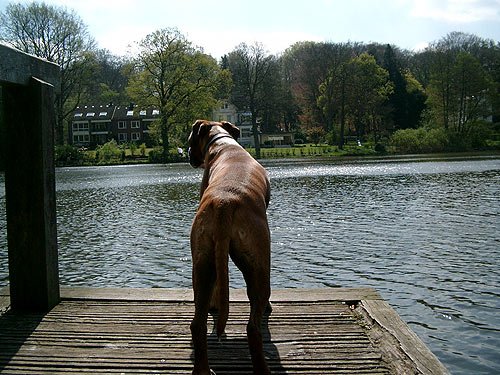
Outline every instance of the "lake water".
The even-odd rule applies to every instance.
[[[500,219],[500,159],[493,157],[484,159],[416,160],[411,158],[339,161],[263,161],[271,176],[272,198],[268,213],[272,238],[272,286],[276,288],[312,287],[349,287],[370,286],[377,289],[453,374],[500,374]],[[191,266],[189,242],[190,225],[197,206],[201,173],[184,164],[131,166],[64,168],[56,170],[60,276],[62,286],[191,288]],[[6,223],[3,175],[0,176],[0,286],[7,285]],[[231,287],[244,287],[243,277],[231,266]]]

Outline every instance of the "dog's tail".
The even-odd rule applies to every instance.
[[[230,238],[223,238],[217,240],[215,244],[216,281],[216,301],[218,312],[217,328],[216,330],[219,339],[224,332],[228,318],[229,312],[229,285],[228,262]]]

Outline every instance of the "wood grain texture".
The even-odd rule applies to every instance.
[[[189,374],[192,368],[192,352],[189,325],[194,312],[190,291],[150,289],[135,290],[62,288],[62,301],[47,314],[24,314],[8,312],[0,316],[0,373],[12,374]],[[366,313],[366,320],[359,311],[366,301],[355,298],[370,295],[376,298],[368,301],[380,301],[378,293],[368,288],[355,289],[279,290],[273,292],[273,311],[265,320],[263,331],[265,353],[273,374],[385,374],[422,373],[412,360],[402,362],[397,369],[390,365],[391,357],[382,349],[382,342],[374,337],[375,328],[392,336]],[[232,290],[229,317],[225,336],[220,343],[212,333],[208,336],[210,364],[217,374],[251,374],[251,364],[246,338],[246,325],[249,313],[249,307],[243,290]],[[383,343],[387,343],[403,357],[409,358],[398,343],[385,337]],[[378,310],[383,308],[388,319],[387,305],[370,305],[370,312],[375,316],[381,315]],[[209,332],[213,326],[214,319],[209,315]],[[417,336],[408,338],[419,341]],[[4,289],[0,296],[8,294]]]

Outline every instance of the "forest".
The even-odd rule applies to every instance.
[[[210,117],[219,100],[227,99],[239,109],[250,113],[254,137],[260,132],[295,132],[295,139],[311,143],[328,143],[342,150],[348,141],[354,139],[380,152],[412,153],[498,149],[500,145],[499,113],[500,103],[500,42],[457,31],[431,42],[427,48],[416,52],[402,49],[395,45],[358,42],[297,42],[279,54],[270,54],[262,43],[242,43],[224,55],[216,58],[205,53],[176,28],[167,28],[154,31],[136,43],[136,54],[129,56],[117,56],[106,50],[98,48],[84,21],[72,10],[39,2],[27,3],[10,3],[0,15],[0,40],[23,51],[57,63],[61,68],[61,90],[56,99],[55,141],[57,145],[67,144],[68,123],[76,106],[108,103],[131,104],[160,108],[160,118],[154,128],[155,139],[162,150],[163,161],[168,161],[170,150],[174,145],[185,144],[193,119]],[[256,156],[260,157],[260,146],[257,141]]]

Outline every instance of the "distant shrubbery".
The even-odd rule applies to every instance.
[[[100,164],[105,164],[119,161],[123,161],[125,157],[125,151],[118,146],[116,140],[112,139],[112,140],[102,145],[97,147],[96,152],[96,161]]]
[[[83,164],[85,156],[83,152],[77,148],[71,145],[59,145],[55,147],[55,166],[74,166]]]
[[[467,137],[457,133],[440,128],[425,128],[398,130],[390,137],[390,145],[396,153],[408,154],[409,153],[434,153],[454,151],[460,151],[479,150],[487,147],[486,140],[490,138],[491,134],[491,124],[483,122],[477,122],[470,130]]]
[[[426,153],[441,152],[447,150],[449,141],[448,140],[448,136],[444,130],[445,129],[431,129],[419,128],[417,129],[405,129],[396,131],[392,136],[390,140],[391,145],[395,148],[398,153]]]

